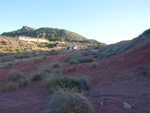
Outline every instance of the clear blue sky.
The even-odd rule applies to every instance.
[[[28,26],[36,28],[44,27],[48,27],[66,29],[77,33],[86,37],[90,39],[95,39],[102,42],[108,43],[108,44],[117,42],[123,40],[131,39],[136,37],[140,34],[145,30],[150,28],[150,0],[0,0],[0,33],[7,32],[19,29],[23,26]]]

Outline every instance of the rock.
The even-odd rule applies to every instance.
[[[123,102],[123,105],[125,109],[131,109],[133,107],[131,105],[125,102]]]
[[[100,105],[103,106],[104,105],[103,102],[100,102]]]

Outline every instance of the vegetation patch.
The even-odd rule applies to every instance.
[[[8,68],[9,68],[13,66],[13,63],[9,62],[11,63],[9,63],[5,66],[3,67]]]
[[[63,89],[67,89],[81,91],[90,89],[90,83],[88,79],[82,78],[75,78],[64,76],[57,76],[59,77],[54,77],[50,79],[47,86],[48,86],[49,91],[53,92],[61,88]]]
[[[95,68],[99,65],[95,62],[93,63],[92,64],[92,68]]]
[[[64,60],[65,62],[69,62],[73,57],[74,56],[67,56]]]
[[[53,70],[48,68],[43,67],[45,68],[43,68],[36,72],[32,75],[31,81],[40,81],[50,77],[51,76],[55,76],[53,75],[57,76],[55,75],[61,75],[61,72],[57,70]]]
[[[28,85],[28,81],[26,77],[27,76],[23,76],[25,75],[19,71],[14,70],[12,71],[8,74],[8,79],[7,77],[8,81],[8,82],[7,86],[3,89],[3,91],[7,91],[16,90],[20,88],[25,87]]]
[[[53,69],[54,68],[56,68],[60,67],[60,66],[59,62],[56,62],[52,64]]]
[[[79,93],[72,91],[62,90],[58,90],[52,97],[52,101],[50,103],[45,109],[43,113],[95,113],[94,108],[93,110],[93,105],[91,103],[86,97]]]
[[[67,71],[76,71],[77,69],[77,67],[73,66],[69,67],[68,66]]]
[[[82,57],[78,58],[78,61],[81,63],[89,62],[93,62],[94,60],[90,57]]]
[[[37,63],[41,62],[47,59],[47,57],[45,56],[43,57],[42,57],[38,59],[37,59],[33,62]]]
[[[64,61],[67,62],[69,62],[71,64],[81,63],[92,62],[94,61],[92,57],[86,57],[81,54],[74,56],[67,56]]]
[[[72,59],[68,62],[71,64],[78,64],[80,62],[76,59]]]

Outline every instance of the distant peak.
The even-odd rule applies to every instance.
[[[32,31],[36,29],[26,26],[23,26],[21,29],[21,31],[25,32],[26,31]]]

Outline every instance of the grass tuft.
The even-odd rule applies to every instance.
[[[56,92],[55,93],[52,97],[52,101],[51,102],[46,108],[43,113],[95,113],[94,108],[93,110],[93,105],[91,103],[86,97],[79,93],[73,91],[61,90],[61,89]]]

